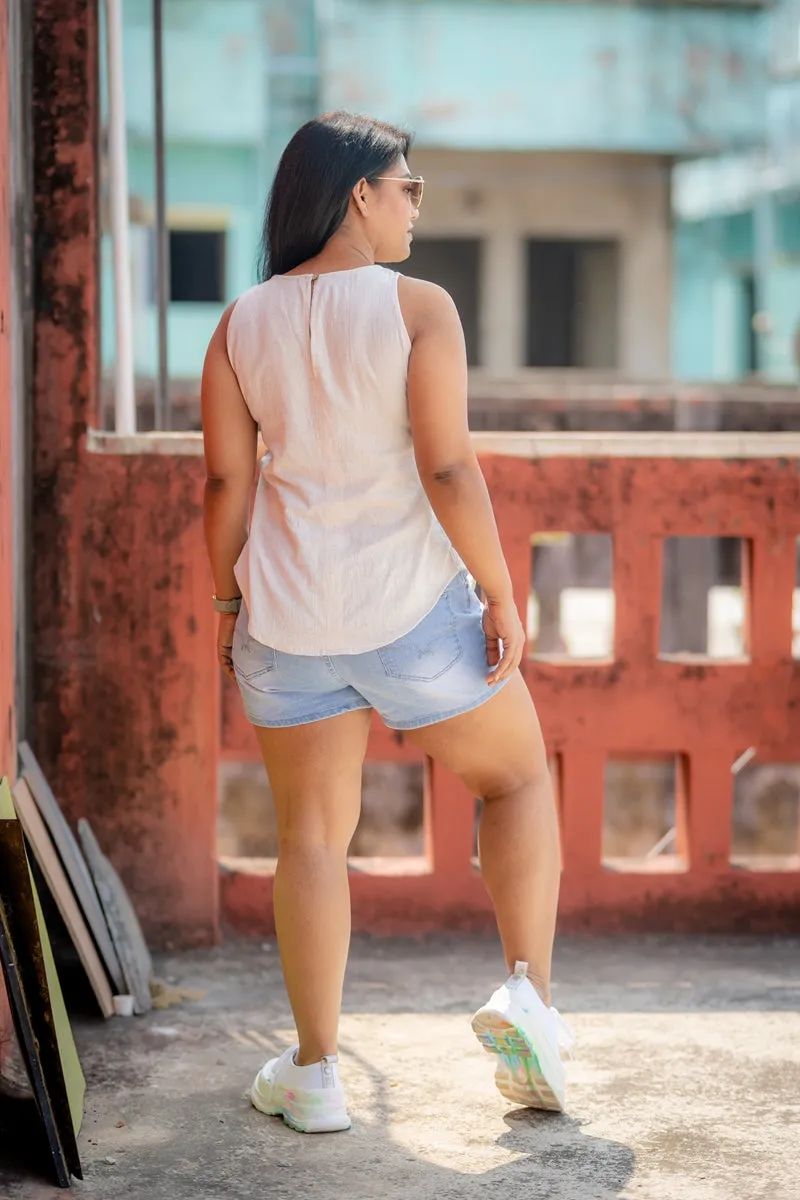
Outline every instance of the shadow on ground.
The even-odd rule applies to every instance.
[[[512,1196],[516,1200],[641,1200],[796,1200],[794,1143],[800,1110],[800,943],[773,939],[562,939],[557,951],[555,999],[579,1035],[575,1062],[568,1066],[569,1116],[510,1109],[493,1087],[491,1064],[471,1034],[468,1017],[504,974],[494,939],[445,937],[418,942],[355,940],[342,1020],[341,1061],[355,1127],[348,1133],[317,1137],[301,1136],[249,1107],[247,1089],[260,1063],[289,1044],[293,1034],[274,943],[231,943],[218,949],[160,958],[158,974],[185,987],[205,990],[203,1000],[135,1020],[76,1020],[76,1033],[89,1086],[80,1146],[87,1179],[75,1191],[104,1200],[169,1200],[283,1197],[378,1199]],[[0,1171],[0,1195],[15,1200],[38,1200],[58,1194],[17,1166]]]

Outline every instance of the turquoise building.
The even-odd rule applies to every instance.
[[[759,146],[750,152],[726,154],[678,165],[674,173],[675,250],[674,365],[678,377],[726,382],[754,377],[777,383],[800,382],[800,0],[780,0],[763,18],[763,41],[768,68],[768,90],[763,135]]]
[[[726,378],[743,370],[749,351],[735,336],[766,284],[763,270],[751,286],[758,224],[751,208],[717,212],[710,205],[715,186],[706,187],[706,208],[697,208],[698,177],[680,176],[673,212],[673,170],[714,171],[719,163],[761,162],[767,152],[766,129],[779,136],[778,102],[767,76],[768,16],[756,3],[588,3],[547,0],[164,0],[165,139],[171,287],[168,321],[169,371],[176,410],[194,405],[205,346],[224,307],[255,280],[256,251],[264,203],[278,155],[295,128],[316,112],[342,107],[400,122],[415,132],[412,165],[429,181],[412,258],[403,269],[437,279],[451,290],[462,313],[474,377],[525,379],[528,372],[574,369],[625,378],[664,379],[674,372],[699,378]],[[139,397],[145,407],[157,362],[154,231],[154,108],[152,0],[122,0],[135,362]],[[788,329],[799,314],[789,260],[800,233],[789,196],[774,196],[768,294],[783,297],[780,320]],[[110,233],[104,211],[102,362],[108,385],[115,355]],[[785,369],[775,335],[770,370]],[[722,311],[731,328],[721,335]]]

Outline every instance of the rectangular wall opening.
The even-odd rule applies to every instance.
[[[663,544],[662,596],[659,649],[662,658],[700,657],[721,660],[740,661],[747,658],[747,615],[743,575],[750,543],[731,537],[690,536],[667,538]]]
[[[688,869],[682,833],[685,804],[685,769],[680,755],[653,759],[629,758],[609,759],[605,765],[602,846],[602,865],[609,870],[644,873],[684,871]]]
[[[561,779],[561,755],[555,754],[548,758],[548,767],[552,782],[561,838],[561,854],[563,870],[562,796]],[[476,798],[474,804],[472,864],[473,870],[480,871],[478,836],[479,826],[483,804],[481,798]]]
[[[407,763],[368,761],[363,766],[361,816],[349,850],[349,857],[357,859],[396,858],[422,858],[425,853],[424,818],[425,792],[423,763]]]
[[[425,805],[424,767],[422,763],[406,763],[367,761],[363,766],[361,815],[348,853],[354,870],[417,873],[427,869],[424,821]],[[227,761],[220,764],[219,785],[218,856],[221,862],[235,869],[237,860],[259,860],[265,872],[273,870],[278,851],[278,839],[272,792],[265,769],[260,763]],[[384,867],[380,866],[384,860],[392,860]]]
[[[751,762],[735,774],[732,826],[731,861],[736,867],[755,871],[800,870],[800,762],[759,764]]]
[[[532,657],[552,659],[607,660],[613,657],[615,599],[613,587],[613,545],[610,533],[576,534],[568,532],[536,533],[532,537],[531,577],[527,616],[529,653]]]
[[[480,348],[479,321],[481,297],[481,240],[474,238],[426,238],[415,234],[410,258],[401,265],[403,273],[412,277],[429,280],[444,288],[453,297],[463,325],[469,366],[480,366]]]
[[[618,242],[563,239],[531,239],[527,246],[527,366],[542,368],[581,368],[599,370],[615,370],[619,359],[620,255]]]

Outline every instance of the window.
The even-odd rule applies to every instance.
[[[534,239],[528,242],[527,268],[527,366],[541,368],[615,369],[618,365],[619,287],[619,248],[616,242],[592,242],[563,239],[549,240]]]
[[[740,660],[747,657],[746,620],[746,597],[742,584],[743,566],[747,553],[747,544],[738,538],[722,537],[689,536],[668,538],[664,542],[660,639],[660,656],[698,655],[715,659]]]
[[[427,279],[438,284],[450,293],[459,312],[464,330],[469,366],[480,366],[479,333],[480,280],[480,257],[481,243],[478,239],[458,238],[436,239],[419,237],[415,235],[410,259],[401,265],[403,273],[412,277]]]
[[[532,535],[532,564],[527,619],[530,655],[541,658],[609,659],[613,655],[615,593],[613,589],[613,549],[611,536],[607,534],[578,534],[567,532],[549,532]]]
[[[217,230],[172,229],[169,233],[170,281],[170,301],[177,303],[224,303],[226,291],[225,284],[226,256],[226,231]]]
[[[773,74],[780,78],[796,78],[800,72],[800,0],[783,0],[782,4],[776,5],[770,16],[771,50],[771,65]]]
[[[800,845],[800,763],[779,763],[747,764],[735,773],[732,827],[731,861],[743,869],[773,871],[798,869]]]
[[[741,341],[744,348],[743,374],[748,375],[757,374],[760,368],[759,357],[759,340],[757,330],[757,296],[755,276],[751,270],[740,275],[741,313],[743,324]]]
[[[686,801],[683,763],[679,755],[647,760],[621,758],[607,760],[605,768],[604,808],[602,840],[602,859],[606,869],[631,872],[682,871],[688,868],[683,845],[684,812]]]

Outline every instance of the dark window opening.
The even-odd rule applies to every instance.
[[[408,276],[430,280],[447,290],[454,300],[463,325],[466,342],[468,365],[480,366],[479,325],[481,244],[479,240],[462,238],[432,239],[415,236],[410,259],[403,263],[401,269]]]
[[[757,305],[757,300],[755,276],[751,271],[741,276],[741,285],[743,305],[745,359],[744,367],[746,375],[753,375],[758,373],[760,368],[759,359],[759,339],[756,327]]]
[[[226,232],[217,230],[169,230],[170,277],[170,301],[177,303],[225,303]]]
[[[534,239],[527,243],[527,366],[541,368],[615,369],[618,364],[619,320],[619,245],[615,242],[594,242],[563,239],[550,240]]]

